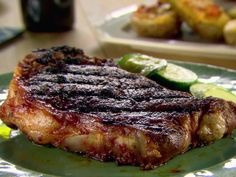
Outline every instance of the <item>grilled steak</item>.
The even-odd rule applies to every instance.
[[[0,117],[8,126],[20,129],[31,140],[39,144],[51,144],[69,151],[83,153],[92,158],[104,161],[114,160],[119,164],[127,164],[138,165],[145,169],[151,169],[164,163],[178,154],[185,152],[190,148],[210,143],[232,132],[236,125],[236,107],[234,103],[215,98],[197,99],[187,93],[169,90],[142,76],[130,73],[118,68],[111,60],[88,57],[79,49],[64,46],[37,50],[26,56],[18,65],[15,71],[14,76],[10,84],[8,97],[0,109]]]

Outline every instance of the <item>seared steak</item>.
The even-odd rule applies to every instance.
[[[143,169],[151,169],[164,163],[178,154],[185,152],[190,148],[210,143],[232,132],[236,125],[236,107],[234,103],[215,98],[197,99],[185,92],[169,90],[142,76],[124,71],[116,66],[112,60],[95,58],[86,56],[82,50],[64,46],[37,50],[26,56],[18,65],[15,71],[14,76],[10,84],[8,97],[0,109],[0,117],[8,126],[19,129],[27,135],[29,139],[39,144],[51,144],[69,151],[83,153],[92,158],[104,161],[113,160],[120,164],[140,165]]]

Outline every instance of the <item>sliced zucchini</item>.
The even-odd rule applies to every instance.
[[[152,71],[156,71],[165,68],[167,64],[167,61],[163,59],[160,59],[152,57],[147,55],[139,54],[128,54],[124,56],[117,62],[120,67],[130,72],[136,73],[140,73],[145,76],[149,75]]]
[[[196,82],[198,78],[198,77],[195,73],[190,70],[174,64],[171,64],[169,63],[166,68],[163,69],[158,71],[151,72],[149,75],[150,78],[156,81],[161,84],[170,88],[182,90],[188,90],[189,86]]]
[[[236,95],[234,94],[230,91],[222,87],[218,86],[214,84],[200,83],[195,83],[197,84],[193,84],[190,88],[190,92],[193,93],[191,94],[199,98],[202,98],[210,96],[220,98],[225,100],[235,102],[236,104]]]

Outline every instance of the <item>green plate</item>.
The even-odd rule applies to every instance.
[[[62,150],[47,146],[42,146],[32,143],[23,135],[13,131],[11,138],[6,140],[2,139],[0,143],[0,176],[66,176],[89,177],[108,177],[112,176],[117,177],[126,177],[130,176],[135,177],[150,177],[183,176],[187,177],[204,176],[218,176],[231,177],[236,176],[236,130],[231,137],[224,138],[208,146],[193,149],[184,154],[178,156],[168,162],[164,165],[156,169],[148,171],[143,171],[138,168],[140,167],[126,166],[118,166],[113,162],[101,162],[90,159],[77,154],[63,151]],[[209,82],[213,82],[221,85],[229,89],[236,91],[236,71],[205,65],[178,62],[173,62],[190,69],[198,74],[202,81]],[[0,76],[0,89],[2,90],[0,94],[0,101],[3,100],[6,94],[6,89],[13,74],[5,74]]]

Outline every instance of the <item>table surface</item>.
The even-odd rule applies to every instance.
[[[74,29],[70,31],[61,33],[37,33],[25,32],[23,36],[6,45],[2,46],[0,49],[0,74],[13,71],[19,61],[28,53],[32,50],[36,48],[42,48],[54,46],[59,45],[66,45],[75,46],[83,49],[89,55],[101,57],[115,57],[125,53],[126,52],[125,48],[114,46],[107,46],[99,43],[93,26],[92,21],[100,20],[113,11],[132,4],[137,3],[142,3],[142,0],[82,0],[75,0],[76,22],[75,20]],[[21,16],[21,12],[19,4],[19,0],[12,0],[8,1],[4,0],[0,0],[0,26],[20,27],[24,28]],[[230,61],[209,61],[206,59],[199,59],[183,58],[184,61],[190,61],[206,63],[223,66],[236,69],[236,62]],[[153,0],[149,0],[150,2]]]

